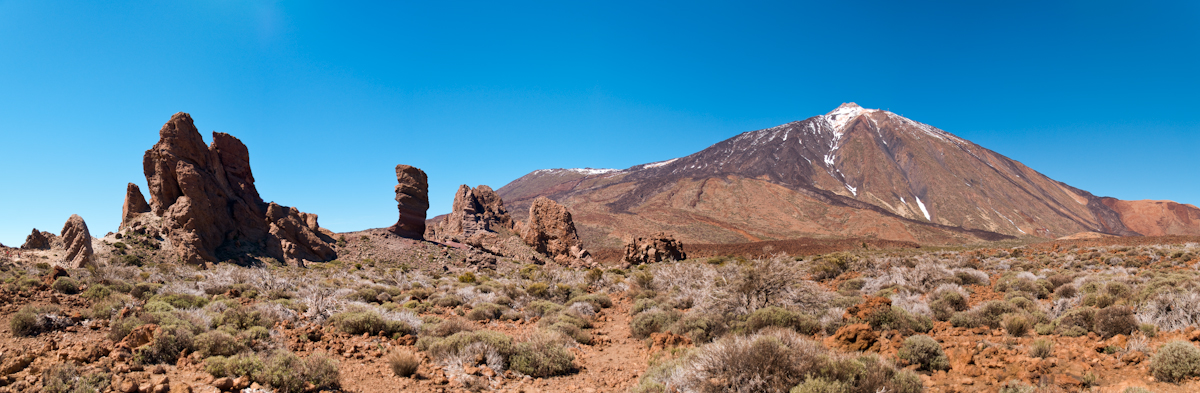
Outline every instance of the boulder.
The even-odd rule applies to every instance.
[[[505,208],[502,200],[496,192],[486,185],[481,185],[475,188],[465,185],[461,185],[455,197],[451,212],[435,225],[431,226],[427,232],[428,236],[447,240],[464,241],[480,235],[485,235],[503,230],[511,231],[513,227],[513,220]]]
[[[283,261],[306,260],[326,261],[335,258],[329,245],[334,241],[327,236],[320,236],[314,215],[310,218],[297,210],[280,206],[272,213],[255,188],[247,147],[237,138],[225,133],[214,132],[211,145],[206,147],[189,114],[180,112],[174,115],[160,130],[160,140],[144,154],[143,164],[150,195],[149,212],[161,219],[161,232],[171,243],[179,259],[187,263],[198,264],[229,259],[240,260],[268,257]],[[137,211],[140,192],[131,184],[126,204],[133,211]]]
[[[860,323],[847,325],[837,330],[826,342],[828,346],[841,349],[845,351],[854,352],[866,351],[872,347],[878,339],[879,335],[871,329],[869,325]]]
[[[47,287],[53,285],[56,280],[63,277],[69,277],[68,272],[63,267],[59,266],[54,266],[52,270],[45,275],[42,280],[42,284]]]
[[[151,208],[145,199],[139,187],[133,183],[128,183],[127,188],[127,193],[122,210],[122,220],[119,228],[124,229],[138,214],[150,212]]]
[[[29,250],[47,250],[51,248],[51,242],[54,236],[53,234],[43,231],[39,231],[35,228],[29,236],[28,234],[26,242],[19,248]]]
[[[79,268],[92,263],[93,256],[92,239],[87,226],[83,219],[77,215],[72,215],[64,225],[60,237],[64,248],[66,252],[63,263],[74,268]]]
[[[554,201],[544,197],[538,197],[530,205],[528,222],[523,227],[522,240],[537,251],[552,258],[560,264],[573,264],[577,261],[588,257],[589,253],[583,248],[574,225],[571,214],[566,207]]]
[[[426,214],[429,207],[428,186],[428,177],[421,169],[407,165],[397,165],[395,170],[398,184],[395,188],[396,200],[398,204],[399,218],[396,224],[387,229],[393,233],[402,237],[420,240],[424,239]]]
[[[624,261],[635,265],[639,264],[660,262],[668,260],[674,260],[678,261],[686,259],[686,253],[684,252],[682,243],[665,233],[661,232],[653,236],[646,238],[639,237],[634,239],[625,246]]]

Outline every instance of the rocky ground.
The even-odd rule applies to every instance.
[[[241,267],[222,263],[206,269],[151,261],[129,266],[117,246],[96,239],[99,266],[88,269],[54,269],[47,251],[3,250],[0,295],[0,391],[216,392],[221,391],[405,391],[428,392],[485,391],[541,392],[772,391],[812,391],[819,382],[851,393],[871,383],[900,391],[954,392],[1113,391],[1187,392],[1200,390],[1200,367],[1164,380],[1155,359],[1167,343],[1200,341],[1187,300],[1199,285],[1193,264],[1200,262],[1200,245],[1192,238],[1074,240],[1002,248],[924,249],[900,248],[754,259],[712,257],[604,270],[515,263],[502,258],[484,265],[461,248],[367,232],[346,235],[337,248],[345,260],[296,266]],[[816,350],[844,366],[877,362],[888,377],[872,383],[866,374],[824,374],[820,367],[776,375],[782,390],[733,381],[765,370],[751,362],[711,362],[763,337],[774,337],[794,367]],[[911,340],[928,336],[945,359],[930,366],[912,355]],[[401,354],[415,354],[415,374],[400,376],[396,368]],[[949,290],[966,295],[961,306],[946,306]],[[1129,326],[1118,323],[1127,307]]]

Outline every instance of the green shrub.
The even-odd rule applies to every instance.
[[[590,294],[574,297],[563,304],[569,305],[578,302],[585,302],[591,305],[595,310],[599,310],[603,308],[607,308],[611,307],[613,303],[607,294],[599,293],[597,294]]]
[[[1004,328],[1009,335],[1016,337],[1022,337],[1030,330],[1031,325],[1027,319],[1023,315],[1017,314],[1012,314],[1004,319]]]
[[[1040,358],[1050,358],[1053,353],[1054,342],[1047,339],[1037,339],[1032,342],[1030,347],[1029,356]]]
[[[458,276],[458,281],[462,283],[469,283],[471,284],[476,283],[477,279],[473,272],[466,272]]]
[[[772,326],[792,329],[803,334],[813,334],[820,329],[820,323],[814,318],[810,316],[774,306],[770,306],[757,310],[750,314],[746,321],[746,325],[747,332],[751,333],[756,332],[764,328]]]
[[[491,303],[481,303],[476,305],[471,311],[467,313],[466,318],[470,320],[487,320],[499,318],[505,309],[503,306]]]
[[[410,334],[415,333],[414,329],[406,323],[400,321],[386,320],[376,312],[372,311],[348,311],[331,316],[329,320],[330,324],[349,334],[356,335],[360,335],[364,333],[372,335],[379,334],[385,337],[389,337],[396,334]]]
[[[941,345],[934,339],[926,335],[914,335],[905,339],[898,354],[899,358],[904,360],[910,363],[919,365],[918,369],[934,371],[939,370],[945,370],[949,368],[949,361]]]
[[[452,318],[441,322],[433,323],[427,323],[422,327],[426,332],[422,335],[427,335],[435,337],[446,337],[462,331],[473,331],[476,329],[471,324],[461,319],[456,318]]]
[[[1084,335],[1094,327],[1097,310],[1091,307],[1079,307],[1067,311],[1055,321],[1061,334],[1066,335],[1069,330],[1073,335],[1081,330]]]
[[[60,277],[53,282],[52,288],[56,291],[65,294],[75,294],[79,293],[78,285],[77,281],[69,277]]]
[[[407,350],[399,350],[391,353],[387,359],[389,367],[395,375],[406,378],[411,377],[416,373],[421,362],[418,356],[412,352]]]
[[[631,315],[635,315],[644,311],[652,309],[658,307],[659,305],[654,299],[648,298],[642,298],[635,301],[633,306],[630,311]]]
[[[528,341],[519,343],[515,346],[509,359],[510,367],[515,371],[534,377],[546,377],[565,374],[573,370],[574,357],[566,348],[566,340],[562,336],[546,332],[537,332]]]
[[[10,322],[10,329],[14,336],[23,337],[28,337],[35,336],[41,333],[63,328],[71,324],[71,322],[56,306],[40,306],[26,305],[11,317]]]
[[[202,357],[225,356],[231,356],[239,353],[246,349],[242,342],[236,339],[233,335],[221,330],[212,330],[196,336],[193,341],[195,349]]]
[[[1145,388],[1141,387],[1128,387],[1121,392],[1123,393],[1152,393],[1151,391]]]
[[[451,308],[456,307],[462,304],[462,299],[457,295],[450,294],[439,298],[433,302],[435,306],[442,307]]]
[[[1106,338],[1118,335],[1128,335],[1138,329],[1138,323],[1131,308],[1124,306],[1114,306],[1102,309],[1096,312],[1096,318],[1094,326],[1094,330],[1099,334]]]
[[[494,349],[504,357],[512,353],[513,343],[512,338],[500,332],[489,330],[476,330],[459,332],[442,339],[424,337],[416,343],[418,350],[424,351],[435,357],[441,358],[458,352],[468,345],[473,343],[480,342]]]
[[[634,336],[641,339],[649,337],[651,333],[665,332],[667,328],[681,317],[681,313],[675,310],[666,310],[656,309],[654,310],[645,312],[638,314],[631,320],[630,325],[631,331]]]
[[[160,363],[173,364],[177,361],[182,352],[192,350],[195,345],[192,330],[179,326],[164,326],[157,330],[150,344],[137,349],[134,354],[135,363],[142,364],[156,364]]]
[[[74,363],[68,362],[54,365],[42,371],[42,392],[47,393],[91,393],[104,391],[108,388],[111,377],[103,372],[95,372],[81,375]]]
[[[719,337],[727,331],[728,327],[724,319],[721,315],[698,312],[691,312],[684,315],[667,329],[672,333],[689,337],[697,345],[711,341]]]
[[[1150,360],[1150,371],[1153,376],[1160,381],[1173,382],[1192,376],[1200,375],[1200,349],[1189,342],[1180,340],[1175,340],[1162,345]]]
[[[160,301],[168,304],[177,309],[184,309],[201,308],[207,305],[210,300],[206,297],[187,294],[168,294],[154,296],[150,301]]]
[[[852,386],[848,383],[827,380],[823,378],[809,376],[803,383],[791,389],[789,393],[842,393],[852,391]]]
[[[306,358],[301,358],[290,352],[282,351],[277,351],[264,361],[264,368],[255,379],[261,383],[274,387],[281,393],[293,393],[307,391],[306,385],[311,385],[316,389],[335,390],[340,387],[339,374],[337,367],[337,362],[321,354],[310,355]]]
[[[1055,325],[1051,323],[1039,323],[1034,326],[1035,332],[1039,335],[1048,335],[1053,334],[1055,329]]]
[[[208,357],[204,362],[204,370],[215,377],[236,377],[245,376],[254,377],[261,373],[264,367],[262,359],[256,353],[245,353],[229,357],[221,356]]]
[[[525,289],[528,294],[533,297],[538,298],[545,299],[549,297],[550,293],[548,284],[540,282],[536,282],[527,285]]]
[[[106,299],[111,295],[112,291],[108,286],[100,284],[95,284],[97,285],[92,285],[79,296],[81,296],[90,300],[95,301],[100,301]]]

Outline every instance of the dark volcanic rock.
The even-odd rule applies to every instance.
[[[451,240],[462,241],[481,235],[498,232],[500,230],[513,230],[513,220],[505,208],[502,200],[490,187],[483,185],[473,188],[466,185],[461,185],[454,199],[451,213],[447,215],[438,223],[429,229],[435,236]]]
[[[547,198],[539,197],[530,205],[528,222],[523,226],[522,240],[537,251],[550,257],[560,264],[572,264],[574,261],[588,257],[588,253],[582,246],[570,213],[565,206]]]
[[[668,260],[673,260],[680,261],[687,258],[682,243],[676,240],[672,236],[661,232],[651,237],[645,238],[639,237],[634,239],[625,246],[625,252],[624,261],[633,264],[639,264],[660,262]]]
[[[35,228],[29,236],[28,234],[26,242],[19,248],[29,250],[47,250],[51,248],[51,241],[54,235],[44,231],[39,231]]]
[[[399,184],[395,186],[396,200],[398,204],[399,216],[398,222],[387,230],[403,237],[420,240],[424,237],[426,213],[429,207],[428,186],[428,177],[421,169],[406,165],[396,165],[396,176]]]
[[[190,116],[181,112],[176,114],[160,129],[160,141],[145,153],[143,164],[151,198],[149,205],[152,213],[162,219],[162,231],[174,246],[177,256],[183,261],[195,264],[230,259],[240,260],[257,257],[269,257],[281,260],[329,260],[333,258],[328,237],[318,236],[315,215],[310,220],[293,209],[281,207],[273,216],[256,190],[247,148],[240,140],[228,134],[214,132],[212,145],[206,147]],[[129,202],[127,196],[127,206],[137,205]]]
[[[127,194],[123,205],[122,220],[119,228],[124,228],[134,219],[137,214],[146,213],[151,211],[151,207],[146,201],[138,186],[132,182],[127,185]]]
[[[63,263],[74,268],[79,268],[92,263],[93,249],[91,243],[92,239],[85,222],[79,215],[72,215],[65,224],[61,232],[61,238],[63,246],[66,252]]]

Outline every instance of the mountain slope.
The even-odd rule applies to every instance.
[[[517,213],[535,196],[546,196],[559,201],[574,210],[585,241],[600,247],[618,244],[622,238],[660,229],[677,234],[686,242],[742,242],[806,236],[858,236],[937,243],[950,243],[1013,236],[1058,237],[1086,231],[1123,235],[1140,234],[1129,227],[1135,222],[1144,232],[1156,222],[1168,223],[1172,234],[1198,227],[1194,207],[1179,205],[1164,209],[1135,209],[1121,206],[1049,178],[1016,161],[941,130],[886,111],[865,109],[849,102],[826,114],[767,129],[742,133],[689,156],[618,170],[582,169],[537,170],[497,190]],[[1121,211],[1171,211],[1171,219],[1132,219]]]

